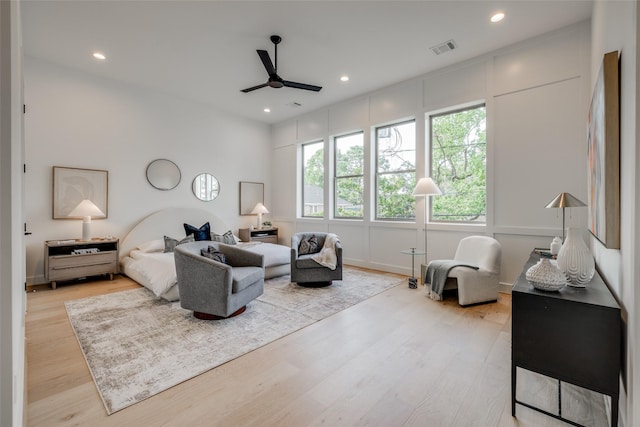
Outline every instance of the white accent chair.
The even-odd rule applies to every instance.
[[[498,294],[501,265],[501,245],[496,239],[485,236],[470,236],[460,240],[454,257],[456,261],[478,266],[479,270],[461,267],[456,267],[450,270],[444,290],[458,288],[458,301],[461,306],[485,302],[490,302],[498,300]]]

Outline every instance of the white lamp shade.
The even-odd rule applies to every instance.
[[[269,213],[268,209],[261,203],[260,202],[256,204],[256,205],[251,212],[253,214],[264,214]]]
[[[91,200],[85,199],[79,204],[70,212],[68,216],[75,217],[105,217],[105,215]]]
[[[105,215],[94,203],[87,199],[85,199],[79,204],[70,212],[68,216],[73,217],[83,217],[82,238],[83,241],[91,241],[91,217],[100,217],[104,219]]]
[[[438,187],[432,179],[431,177],[422,177],[418,182],[415,188],[414,187],[413,195],[416,196],[441,195],[442,191]]]

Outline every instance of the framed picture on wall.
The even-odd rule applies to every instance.
[[[239,184],[240,215],[255,215],[250,212],[253,210],[257,203],[264,203],[264,183],[254,182],[245,182],[241,181]]]
[[[53,169],[53,196],[52,219],[81,219],[81,217],[72,217],[68,215],[79,203],[86,199],[90,200],[105,214],[103,218],[108,217],[108,171],[54,166]]]
[[[588,193],[589,231],[608,248],[620,248],[620,172],[619,81],[619,59],[618,50],[605,54],[595,86],[588,117]]]

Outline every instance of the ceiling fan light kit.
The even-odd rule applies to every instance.
[[[275,65],[272,62],[267,51],[265,50],[256,50],[266,70],[269,77],[266,83],[240,90],[245,93],[247,93],[268,86],[274,88],[290,87],[291,88],[301,89],[319,92],[323,87],[308,84],[289,81],[282,79],[277,73],[277,46],[283,39],[277,35],[273,35],[269,38],[274,45],[275,49],[274,59]]]

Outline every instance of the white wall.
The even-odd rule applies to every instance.
[[[503,244],[502,282],[509,286],[520,273],[533,247],[548,246],[554,235],[561,235],[561,211],[543,207],[562,190],[586,201],[586,117],[589,101],[590,25],[584,22],[390,87],[275,125],[272,131],[274,157],[273,184],[281,194],[275,195],[274,219],[289,233],[306,230],[329,230],[339,234],[343,243],[345,261],[352,264],[404,273],[410,273],[410,259],[399,251],[411,247],[423,247],[424,204],[419,200],[416,223],[408,223],[297,218],[295,200],[297,177],[297,149],[301,143],[320,138],[328,142],[333,135],[355,130],[364,130],[367,156],[371,149],[369,144],[372,127],[411,116],[416,118],[417,141],[425,141],[425,113],[480,100],[487,101],[487,165],[487,225],[483,226],[429,224],[429,258],[452,258],[459,239],[471,234],[485,234],[496,237]],[[567,213],[567,225],[586,227],[587,210],[573,209]],[[419,145],[418,176],[425,176],[425,146]],[[367,186],[365,204],[371,201],[371,189]],[[325,199],[328,199],[329,177],[327,175]]]
[[[635,426],[640,424],[640,373],[638,368],[640,364],[640,314],[637,310],[640,306],[640,293],[636,289],[636,283],[640,275],[637,257],[640,252],[640,240],[638,234],[640,223],[640,198],[636,196],[640,183],[638,136],[639,86],[638,61],[638,29],[637,25],[640,13],[636,1],[600,1],[595,3],[592,19],[592,42],[590,72],[590,88],[593,88],[601,66],[603,55],[608,52],[616,50],[620,52],[620,157],[621,249],[607,249],[595,238],[591,237],[591,244],[598,268],[606,282],[612,287],[622,307],[625,334],[623,340],[625,349],[620,403],[621,425]]]
[[[25,404],[25,330],[26,296],[24,289],[24,252],[22,227],[23,213],[22,202],[23,180],[22,168],[23,158],[22,105],[22,41],[20,23],[20,2],[0,2],[0,192],[2,196],[0,200],[0,426],[20,426],[25,424],[23,409]]]
[[[113,235],[122,238],[139,221],[149,214],[166,207],[182,206],[203,208],[214,212],[224,220],[234,232],[255,222],[255,216],[239,216],[239,181],[265,182],[266,206],[269,206],[271,148],[269,126],[242,118],[185,100],[100,78],[27,57],[25,62],[27,171],[26,180],[26,218],[31,235],[27,242],[27,278],[30,283],[43,283],[43,241],[51,239],[78,238],[81,234],[81,222],[73,220],[52,220],[52,166],[60,166],[109,170],[108,219],[92,221],[93,236]],[[147,165],[156,158],[168,158],[181,168],[182,180],[174,190],[158,191],[147,182],[145,172]],[[212,173],[219,181],[221,190],[218,198],[210,202],[198,201],[191,192],[191,184],[195,176],[203,172]]]

